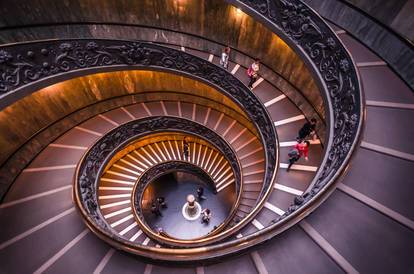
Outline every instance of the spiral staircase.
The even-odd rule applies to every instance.
[[[303,157],[287,173],[288,151],[295,143],[298,130],[308,119],[289,92],[281,90],[263,75],[253,86],[251,98],[259,100],[276,133],[273,178],[267,169],[272,160],[265,154],[269,147],[261,128],[248,110],[248,105],[221,105],[230,94],[221,93],[221,97],[173,95],[169,92],[148,92],[125,103],[115,103],[68,129],[33,158],[16,178],[0,205],[0,273],[147,273],[317,273],[411,273],[414,269],[411,255],[414,251],[413,212],[409,203],[414,149],[405,139],[413,132],[408,117],[412,117],[414,97],[411,90],[381,59],[339,27],[328,23],[355,60],[365,92],[365,126],[360,146],[347,152],[354,156],[350,164],[346,161],[336,177],[323,187],[314,188],[328,161],[327,150],[334,147],[332,130],[312,140],[308,162]],[[155,232],[135,211],[132,199],[142,177],[149,169],[168,162],[184,162],[200,168],[213,180],[217,199],[226,199],[234,193],[235,197],[231,213],[223,224],[201,239],[186,241]],[[169,119],[191,124],[184,130],[179,126],[159,129],[152,122],[145,134],[123,141],[122,145],[100,157],[96,180],[96,215],[92,215],[82,184],[82,168],[91,166],[88,157],[98,147],[104,152],[103,140],[112,140],[119,129],[132,125],[142,129],[142,123],[152,119]],[[171,49],[218,66],[219,57],[200,48],[192,48],[172,43],[154,43],[154,47]],[[234,77],[246,86],[249,80],[244,65],[231,58],[225,77]],[[183,156],[183,136],[190,136],[189,157]],[[208,138],[207,132],[213,132],[215,138]],[[240,168],[240,181],[236,178]]]

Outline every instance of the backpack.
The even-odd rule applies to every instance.
[[[293,148],[288,154],[289,158],[297,157],[300,153],[298,149],[297,148]]]

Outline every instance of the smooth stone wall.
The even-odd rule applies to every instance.
[[[183,99],[175,94],[169,97],[168,92],[180,92],[190,94],[193,101],[197,102],[196,97],[208,98],[214,101],[214,108],[233,109],[232,115],[248,127],[255,131],[247,121],[246,116],[243,117],[243,111],[232,101],[211,87],[191,79],[176,75],[167,73],[148,71],[120,71],[122,72],[102,73],[80,77],[53,85],[27,96],[0,112],[0,160],[0,164],[13,154],[15,150],[41,130],[71,113],[90,105],[109,99],[130,94],[144,93],[146,101]],[[159,92],[159,91],[167,93],[161,98],[154,98],[149,92]],[[239,113],[236,117],[234,113]]]
[[[382,23],[386,25],[403,36],[413,41],[414,39],[414,1],[410,0],[343,0],[362,10]]]

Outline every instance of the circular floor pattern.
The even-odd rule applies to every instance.
[[[161,229],[169,235],[181,239],[192,239],[204,236],[214,230],[214,227],[219,226],[227,217],[231,209],[233,199],[227,196],[231,193],[221,192],[216,194],[206,185],[201,182],[194,176],[189,176],[182,180],[175,180],[174,176],[170,174],[158,179],[151,184],[152,189],[148,189],[144,195],[143,200],[150,204],[155,197],[164,197],[168,207],[160,209],[162,216],[156,216],[152,214],[149,208],[143,210],[145,221],[154,232]],[[192,194],[197,197],[196,191],[200,187],[204,187],[204,192],[205,200],[195,199],[200,208],[196,218],[189,220],[183,216],[183,205],[187,202],[186,198],[188,194]],[[212,215],[209,224],[201,224],[201,220],[200,211],[207,208],[211,209]]]
[[[198,202],[194,202],[195,210],[194,208],[195,213],[191,214],[189,212],[189,206],[187,202],[183,205],[182,212],[182,214],[185,219],[191,221],[197,220],[200,216],[202,210],[200,205]]]

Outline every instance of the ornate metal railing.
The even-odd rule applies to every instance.
[[[183,172],[193,174],[213,189],[215,189],[215,184],[214,180],[208,172],[200,167],[191,163],[184,161],[176,161],[168,161],[160,163],[146,170],[139,178],[134,186],[132,193],[133,209],[137,221],[147,234],[155,240],[158,241],[158,235],[151,232],[148,224],[145,219],[143,204],[143,200],[145,189],[158,178],[166,174],[174,172]],[[215,228],[215,229],[202,238],[216,233],[226,226],[233,216],[238,205],[240,194],[239,196],[236,190],[236,196],[238,197],[237,202],[233,203],[232,212],[220,226]],[[167,239],[174,239],[175,241],[180,240],[168,235]]]
[[[193,55],[177,50],[146,42],[90,39],[78,39],[74,40],[57,40],[5,46],[0,48],[0,102],[5,104],[17,100],[28,93],[50,84],[55,78],[56,82],[83,75],[104,71],[135,69],[142,69],[166,71],[186,75],[215,87],[238,104],[245,112],[257,129],[265,145],[264,149],[267,157],[267,166],[263,189],[267,188],[273,181],[277,161],[276,134],[270,118],[265,108],[257,97],[239,80],[230,73],[208,61]]]
[[[231,167],[235,181],[236,200],[231,211],[230,215],[234,214],[241,197],[242,187],[242,173],[240,165],[235,153],[229,144],[215,132],[200,124],[183,118],[168,116],[153,116],[131,121],[121,125],[103,136],[91,147],[85,153],[78,165],[75,176],[74,189],[74,199],[84,219],[94,231],[106,235],[110,235],[114,238],[116,233],[106,221],[101,212],[98,205],[98,192],[99,182],[104,170],[115,154],[139,138],[159,132],[163,133],[168,132],[178,132],[193,135],[211,144],[224,156],[226,160]],[[198,245],[198,241],[178,240],[157,236],[148,229],[143,227],[144,231],[160,242],[166,244],[183,246],[186,245]],[[139,191],[147,184],[139,182],[142,178],[137,183]],[[224,237],[224,235],[214,237],[215,242]],[[140,210],[137,210],[138,217],[143,218]],[[210,240],[205,238],[200,240],[203,243]],[[232,216],[229,216],[224,223],[228,223]],[[159,169],[152,169],[155,173]],[[120,242],[126,241],[120,238]],[[176,162],[166,162],[171,164]],[[141,176],[146,176],[145,173]]]
[[[217,89],[240,106],[256,128],[264,145],[264,152],[266,161],[265,177],[257,204],[253,211],[233,228],[237,229],[244,225],[255,216],[270,193],[276,175],[278,159],[277,136],[271,120],[266,109],[260,101],[243,83],[230,73],[208,61],[188,53],[146,42],[90,39],[77,39],[73,40],[56,40],[6,46],[0,49],[0,92],[3,91],[0,102],[7,103],[11,100],[16,100],[28,93],[50,84],[54,81],[58,82],[67,79],[93,73],[108,71],[132,69],[165,71],[185,75],[205,83]],[[97,178],[89,178],[90,183]]]
[[[302,59],[307,65],[320,89],[325,105],[327,116],[327,144],[322,162],[310,186],[301,196],[297,197],[289,209],[279,220],[275,220],[273,225],[259,232],[263,235],[270,232],[283,231],[298,221],[298,217],[302,218],[308,214],[322,201],[326,198],[332,186],[345,170],[354,151],[358,144],[363,125],[365,107],[362,88],[355,62],[336,35],[321,17],[300,0],[224,0],[227,2],[238,7],[266,26],[281,37]]]
[[[196,143],[206,145],[217,154],[218,159],[223,158],[220,162],[225,165],[233,166],[231,173],[235,186],[234,189],[235,198],[227,216],[223,222],[212,231],[206,235],[191,240],[190,243],[210,236],[216,234],[224,229],[232,220],[238,208],[243,190],[242,172],[240,168],[240,164],[235,153],[227,142],[212,131],[195,122],[189,120],[178,118],[179,124],[190,124],[186,127],[186,130],[194,128],[200,135],[200,128],[208,134],[203,133],[204,138],[213,138],[213,142],[208,142],[199,138],[188,131],[176,132],[171,128],[166,132],[149,132],[142,137],[131,142],[119,149],[119,153],[113,153],[107,156],[107,160],[103,170],[103,175],[118,160],[122,158],[133,150],[138,151],[142,148],[155,143],[168,141],[177,142],[178,140],[182,141],[184,136],[190,137],[189,145]],[[144,209],[142,203],[144,192],[147,186],[157,178],[169,172],[181,171],[195,175],[208,185],[215,193],[217,190],[217,183],[212,176],[213,174],[195,162],[195,155],[196,151],[189,151],[189,156],[180,155],[178,146],[177,151],[173,152],[173,157],[146,167],[142,166],[140,168],[145,168],[135,183],[132,192],[132,198],[131,205],[134,212],[137,223],[141,228],[149,237],[158,242],[169,245],[184,246],[188,245],[189,241],[179,239],[165,233],[159,234],[155,233],[146,222],[143,213]],[[222,154],[213,144],[218,144],[220,148],[225,147],[227,156]],[[170,117],[169,121],[175,119],[175,117]],[[155,141],[151,143],[151,138]],[[235,170],[238,174],[233,174]],[[143,142],[142,146],[138,145]],[[193,155],[193,160],[190,159]]]
[[[327,116],[328,131],[324,157],[312,183],[302,196],[297,198],[286,214],[272,225],[246,237],[199,248],[177,249],[143,247],[128,243],[121,246],[114,235],[105,235],[107,241],[115,246],[140,255],[149,256],[155,259],[188,261],[213,258],[245,249],[270,238],[291,226],[308,214],[327,197],[336,181],[346,169],[353,152],[357,146],[363,123],[364,113],[363,94],[356,67],[352,59],[335,34],[320,17],[299,0],[224,0],[238,7],[268,27],[282,38],[302,59],[307,65],[319,87],[324,100]],[[273,182],[278,158],[276,133],[264,106],[242,83],[229,73],[206,61],[186,53],[148,43],[106,40],[71,40],[67,41],[50,41],[32,44],[3,47],[0,51],[0,86],[1,98],[7,101],[18,99],[35,86],[48,85],[52,82],[92,72],[127,69],[152,69],[185,74],[213,86],[240,105],[257,128],[264,146],[266,158],[266,173],[262,191],[262,199],[270,193],[266,191]],[[259,203],[247,219],[253,217],[262,204]],[[92,203],[86,205],[92,209],[96,205]],[[104,145],[100,150],[106,150]]]

